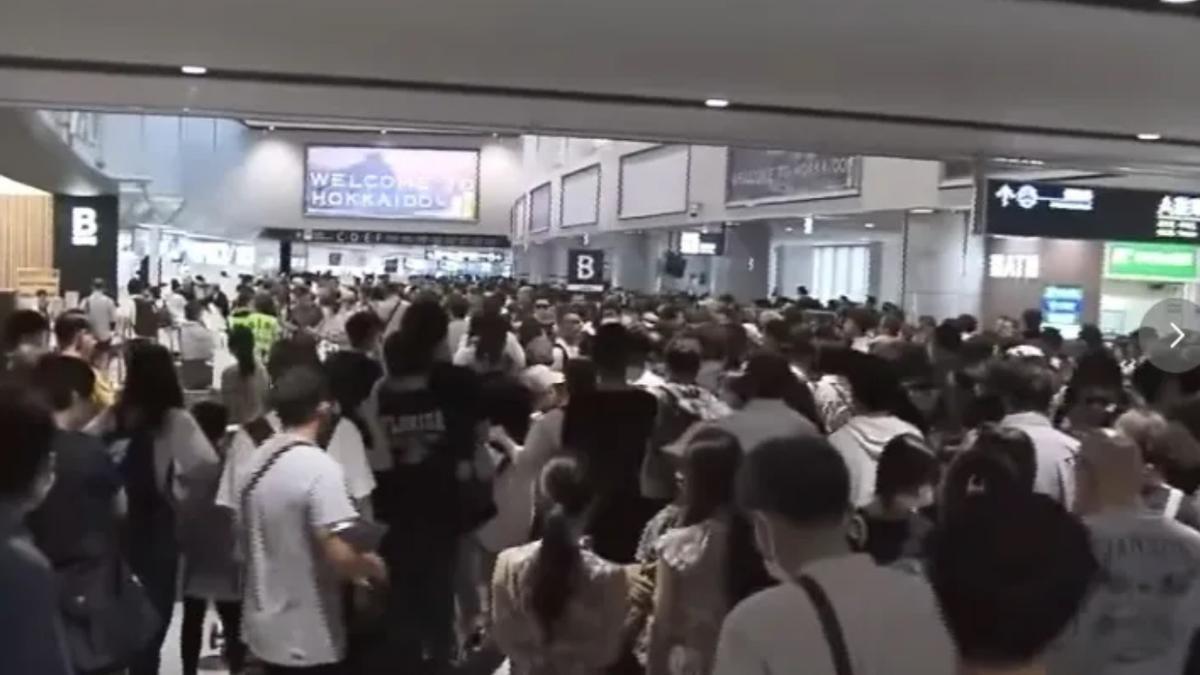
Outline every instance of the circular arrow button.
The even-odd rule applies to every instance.
[[[1200,306],[1187,300],[1173,298],[1161,301],[1152,306],[1143,319],[1137,333],[1139,345],[1142,351],[1154,365],[1165,371],[1173,373],[1183,373],[1200,365]]]

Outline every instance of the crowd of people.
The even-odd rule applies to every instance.
[[[210,604],[221,618],[224,663],[231,673],[510,673],[514,675],[828,673],[1015,674],[1200,673],[1200,368],[1177,375],[1158,369],[1129,337],[1106,340],[1093,325],[1066,341],[1033,310],[985,327],[974,317],[907,317],[894,305],[797,297],[755,301],[613,291],[591,296],[503,279],[342,279],[307,276],[242,280],[229,294],[217,283],[185,278],[161,290],[132,282],[122,309],[100,284],[78,308],[50,311],[46,302],[12,314],[5,326],[0,412],[0,670],[20,675],[103,673],[157,674],[171,617],[178,611],[183,674],[196,674]]]

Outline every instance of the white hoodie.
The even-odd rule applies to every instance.
[[[912,424],[892,415],[856,415],[829,437],[830,442],[844,458],[849,471],[851,489],[850,494],[852,504],[857,507],[864,507],[872,500],[875,490],[877,466],[885,445],[896,436],[905,434],[922,437],[921,432]]]

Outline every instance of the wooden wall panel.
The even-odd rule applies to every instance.
[[[53,197],[48,195],[0,195],[0,290],[13,290],[16,285],[16,269],[21,268],[50,268],[54,266],[53,255]]]

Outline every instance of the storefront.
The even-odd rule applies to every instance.
[[[387,274],[402,279],[414,276],[449,276],[468,275],[484,277],[513,275],[509,237],[488,235],[454,235],[435,233],[323,229],[301,230],[269,229],[262,232],[265,239],[278,241],[278,260],[289,260],[288,271],[325,273],[346,277]]]
[[[1136,329],[1150,306],[1166,298],[1197,299],[1197,246],[1200,242],[1200,196],[1152,191],[1012,181],[989,181],[985,215],[987,268],[983,307],[986,320],[1004,316],[1016,317],[1029,307],[1042,309],[1045,325],[1058,328],[1066,338],[1075,336],[1083,324],[1096,324],[1109,335],[1126,334]]]

